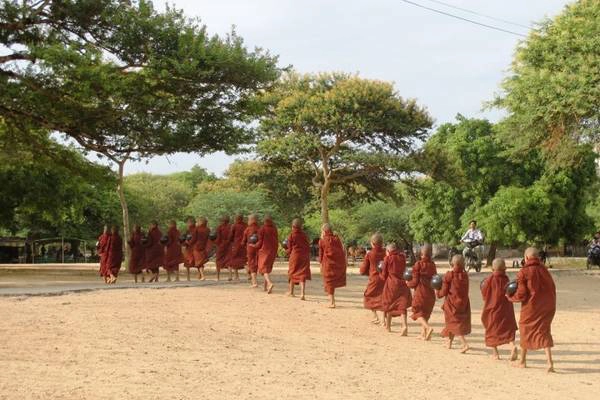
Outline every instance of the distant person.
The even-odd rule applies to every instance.
[[[336,308],[335,297],[335,289],[346,286],[346,276],[347,264],[346,255],[341,241],[339,237],[333,233],[330,224],[327,223],[322,225],[321,234],[321,238],[319,244],[319,259],[321,266],[321,271],[324,289],[328,296],[329,300],[329,308]]]
[[[516,293],[508,298],[513,302],[521,302],[521,308],[519,324],[521,353],[521,359],[515,366],[526,368],[526,358],[528,350],[544,349],[547,359],[547,372],[555,372],[553,364],[551,349],[554,345],[551,330],[551,326],[556,309],[556,288],[551,275],[540,259],[538,249],[531,247],[525,251],[525,265],[517,274],[516,280],[518,285]]]
[[[104,225],[103,229],[103,233],[99,236],[96,247],[97,247],[97,252],[100,257],[100,263],[99,274],[103,279],[106,284],[109,280],[109,272],[107,260],[108,256],[108,249],[111,236],[107,225]],[[60,253],[56,252],[57,262]]]
[[[147,282],[158,282],[159,278],[159,271],[164,262],[164,249],[160,241],[162,234],[158,226],[158,221],[152,221],[149,228],[147,236],[147,242],[145,246],[145,266],[146,272],[152,274]]]
[[[422,328],[420,338],[429,342],[434,329],[428,323],[435,304],[436,298],[435,292],[431,287],[431,279],[433,275],[437,274],[436,266],[432,259],[432,248],[430,244],[426,244],[421,249],[420,259],[414,265],[412,269],[412,279],[407,282],[408,287],[414,289],[411,307],[412,309],[412,319],[419,322]]]
[[[383,237],[379,232],[372,235],[370,240],[372,248],[366,255],[361,264],[359,271],[361,275],[368,275],[369,277],[366,288],[364,292],[364,296],[363,303],[365,308],[372,311],[373,317],[372,323],[376,324],[380,323],[379,317],[377,311],[384,311],[381,301],[381,297],[384,287],[385,281],[380,275],[379,266],[383,261],[386,255],[386,251],[383,245],[384,241]]]
[[[144,282],[143,268],[145,263],[144,258],[144,252],[145,248],[142,242],[143,233],[139,224],[135,224],[133,230],[127,243],[131,250],[130,254],[129,263],[129,268],[128,266],[129,273],[133,275],[135,283],[138,283],[138,278],[141,274],[141,282]]]
[[[172,276],[175,275],[174,279],[177,283],[179,280],[179,266],[183,259],[182,248],[180,241],[181,234],[177,227],[175,220],[170,220],[168,226],[167,237],[167,241],[164,245],[165,249],[164,264],[164,268],[167,273],[167,282],[172,282]]]
[[[112,284],[116,283],[123,259],[123,243],[122,239],[120,235],[118,226],[112,226],[111,231],[111,237],[109,242],[108,251],[108,259],[109,277],[108,284]]]
[[[208,254],[210,244],[209,241],[210,230],[207,219],[202,216],[197,218],[196,229],[196,235],[192,244],[192,249],[194,257],[194,265],[198,270],[198,280],[205,280],[204,268],[209,259]]]
[[[228,240],[229,248],[227,256],[227,265],[229,269],[230,279],[239,280],[239,270],[244,269],[247,261],[246,254],[246,246],[244,243],[244,235],[247,227],[243,215],[239,214],[235,218],[235,222],[231,227]],[[232,277],[232,273],[234,273],[235,277]]]
[[[481,290],[484,303],[481,317],[482,323],[485,329],[485,345],[492,348],[492,357],[495,361],[500,359],[497,347],[506,344],[511,344],[511,350],[510,361],[517,360],[517,348],[515,344],[515,335],[517,328],[513,305],[507,298],[505,294],[505,289],[509,282],[509,279],[506,274],[506,267],[505,260],[501,258],[497,258],[493,260],[492,267],[493,271],[491,275],[487,277],[482,285]]]
[[[44,259],[46,255],[47,251],[45,245],[42,245],[40,251],[41,257]]]
[[[462,255],[455,255],[452,259],[452,269],[445,274],[443,278],[442,287],[437,293],[437,298],[445,298],[443,306],[445,325],[440,335],[448,338],[447,343],[448,350],[452,348],[454,338],[458,337],[462,344],[460,352],[464,354],[470,349],[465,336],[471,333],[471,312],[469,296],[469,279],[467,271],[464,268],[465,262]]]
[[[479,261],[481,262],[483,258],[483,247],[482,247],[484,239],[483,233],[478,229],[476,220],[471,220],[469,223],[469,228],[461,238],[461,242],[465,243],[467,245],[463,250],[463,257],[467,258],[467,254],[470,248],[472,248],[477,256]]]
[[[395,243],[389,243],[386,248],[386,255],[380,275],[384,282],[384,286],[381,297],[381,303],[385,313],[385,327],[388,332],[391,332],[391,322],[393,317],[401,317],[401,336],[407,336],[408,332],[407,315],[407,310],[411,305],[412,298],[411,293],[403,277],[406,267],[406,257],[404,253],[399,251]]]
[[[286,252],[288,256],[288,296],[295,296],[294,291],[295,284],[300,286],[300,300],[305,300],[305,295],[306,281],[311,279],[310,260],[310,244],[308,235],[304,232],[301,218],[295,218],[292,222],[292,230],[287,240],[287,245]]]
[[[216,247],[215,260],[217,280],[220,280],[220,273],[222,269],[225,269],[229,266],[227,265],[230,247],[230,235],[232,227],[230,223],[230,218],[227,214],[221,217],[219,226],[216,229],[216,239],[214,243]],[[232,280],[232,274],[230,269],[229,272],[229,280]]]
[[[255,214],[251,214],[248,218],[248,225],[244,233],[244,237],[243,242],[246,246],[246,250],[248,273],[250,277],[251,281],[251,285],[254,289],[258,287],[257,278],[258,267],[257,250],[255,243],[252,243],[252,239],[255,238],[258,242],[258,233],[259,229],[258,222],[258,218]]]
[[[255,246],[257,250],[257,255],[258,273],[263,275],[264,281],[263,286],[268,295],[272,292],[274,285],[270,277],[277,254],[279,244],[278,239],[278,231],[270,215],[265,215],[263,225],[258,232],[258,241]]]

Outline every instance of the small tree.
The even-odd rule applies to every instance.
[[[0,13],[0,43],[13,51],[0,58],[0,115],[7,119],[26,120],[38,126],[61,133],[74,140],[85,150],[95,152],[115,163],[118,169],[118,191],[123,213],[124,235],[129,236],[129,214],[123,186],[124,169],[127,161],[180,151],[204,153],[222,150],[231,153],[252,137],[248,125],[259,110],[252,98],[258,92],[268,87],[277,77],[276,59],[261,51],[249,52],[234,32],[224,39],[206,34],[205,27],[185,18],[182,12],[168,8],[164,13],[158,13],[148,1],[130,2],[112,0],[73,2],[26,1],[19,3],[4,0]]]
[[[412,148],[415,141],[424,138],[433,121],[423,107],[418,106],[415,100],[404,100],[395,91],[392,84],[338,73],[314,75],[299,75],[292,72],[283,79],[277,89],[265,97],[269,112],[260,122],[260,140],[257,147],[259,157],[267,163],[293,171],[310,171],[312,176],[310,183],[318,190],[319,194],[322,222],[329,222],[329,193],[335,186],[341,190],[360,186],[365,187],[367,195],[393,189],[393,177],[405,171],[402,159]]]

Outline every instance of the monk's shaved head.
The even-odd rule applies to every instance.
[[[534,247],[530,247],[525,250],[525,259],[538,258],[539,258],[540,254],[538,249]]]
[[[502,258],[495,258],[492,263],[492,269],[495,271],[501,271],[506,270],[506,264],[504,259]]]
[[[229,215],[224,215],[221,217],[221,221],[224,222],[229,222],[230,220],[230,219]]]
[[[454,266],[458,265],[463,266],[465,265],[465,261],[463,256],[461,254],[457,254],[453,256],[451,262],[452,262],[452,266]]]
[[[392,242],[391,242],[387,244],[386,248],[388,251],[392,251],[397,250],[397,246],[396,243]]]
[[[324,232],[331,232],[332,229],[330,224],[328,223],[324,223],[322,226],[321,230]]]
[[[267,222],[267,221],[269,222],[273,222],[272,218],[270,214],[265,214],[264,217],[264,221]]]
[[[206,224],[207,222],[207,218],[203,216],[201,216],[197,218],[198,223],[201,225]]]
[[[248,221],[249,223],[256,222],[257,222],[257,215],[255,214],[250,214],[248,217]]]
[[[432,245],[428,243],[425,243],[421,248],[421,255],[425,257],[431,257],[432,255]]]
[[[372,244],[383,245],[384,241],[384,239],[381,233],[377,232],[371,236],[371,242]]]
[[[292,222],[292,226],[298,228],[302,228],[302,219],[300,218],[294,218]]]

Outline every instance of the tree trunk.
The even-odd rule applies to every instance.
[[[118,183],[117,190],[119,197],[122,210],[123,226],[123,243],[125,243],[129,240],[130,232],[129,218],[128,207],[125,196],[124,191],[124,165],[127,160],[127,158],[118,161]],[[124,246],[125,261],[129,260],[129,246]]]
[[[329,217],[328,202],[328,198],[330,187],[330,182],[326,179],[321,188],[321,194],[320,198],[321,206],[321,212],[322,222],[323,224],[328,223],[330,223]]]
[[[486,262],[486,266],[489,267],[491,266],[496,256],[497,246],[497,242],[492,242],[489,249]]]

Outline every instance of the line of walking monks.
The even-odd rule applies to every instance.
[[[451,349],[455,336],[462,342],[461,352],[465,353],[470,349],[465,336],[471,333],[471,311],[469,297],[469,280],[462,255],[456,255],[452,260],[452,269],[445,274],[438,289],[431,283],[438,276],[430,245],[422,246],[420,258],[406,276],[406,255],[392,243],[385,248],[382,235],[376,233],[371,239],[372,248],[365,257],[360,267],[360,273],[369,277],[364,296],[364,307],[374,314],[373,323],[380,324],[378,312],[383,312],[383,326],[390,332],[392,317],[401,317],[401,336],[408,336],[407,310],[412,309],[411,318],[421,325],[420,338],[429,342],[434,331],[428,323],[437,298],[442,298],[445,324],[440,336],[447,338],[447,347]],[[146,237],[137,225],[127,243],[132,248],[128,271],[137,279],[145,268],[152,276],[149,281],[157,281],[160,266],[168,272],[168,281],[175,272],[177,281],[179,265],[182,261],[190,280],[190,267],[199,270],[199,279],[204,279],[204,266],[209,258],[211,246],[215,247],[217,278],[223,268],[229,269],[229,279],[239,279],[238,270],[246,268],[252,287],[258,287],[257,274],[264,276],[263,290],[270,294],[274,288],[270,276],[279,246],[277,229],[270,216],[265,216],[261,227],[256,215],[249,215],[247,226],[239,214],[231,225],[228,217],[223,217],[215,233],[211,235],[205,218],[188,218],[186,234],[181,235],[174,221],[170,221],[167,235],[163,237],[156,223],[152,223]],[[505,290],[509,282],[504,259],[496,259],[493,263],[493,273],[482,282],[481,288],[484,304],[481,318],[484,327],[486,345],[492,348],[492,357],[499,360],[498,345],[511,344],[510,361],[517,361],[518,353],[515,343],[516,323],[513,302],[522,303],[519,323],[521,356],[516,366],[526,367],[527,350],[545,349],[549,372],[553,372],[551,323],[556,309],[556,290],[552,277],[540,259],[538,249],[530,248],[525,251],[525,265],[517,275],[517,290],[509,295]],[[329,224],[323,224],[319,245],[319,258],[324,289],[329,299],[328,307],[335,308],[335,289],[346,286],[346,255],[340,238],[334,234]],[[288,276],[288,296],[294,296],[294,286],[300,285],[300,299],[305,300],[305,281],[311,280],[310,261],[310,242],[300,219],[295,219],[285,247],[289,259]],[[101,256],[100,273],[107,283],[115,283],[123,259],[122,242],[116,226],[109,232],[105,229],[98,242],[98,252]]]

